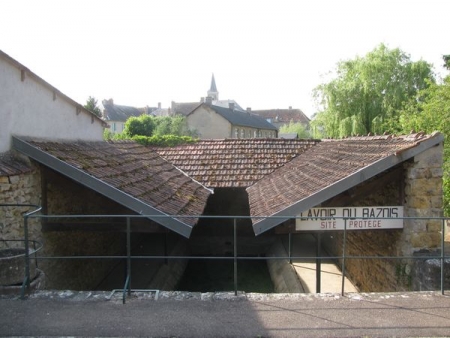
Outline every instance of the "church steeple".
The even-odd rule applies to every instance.
[[[216,84],[215,81],[214,74],[212,74],[212,77],[210,89],[207,92],[207,96],[212,98],[212,100],[218,100],[219,98],[219,93],[217,90]]]

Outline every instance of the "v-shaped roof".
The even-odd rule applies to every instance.
[[[228,140],[203,140],[198,143],[170,148],[157,148],[145,147],[133,142],[85,142],[65,143],[26,141],[17,138],[13,139],[14,147],[35,160],[143,215],[155,215],[152,220],[188,238],[197,220],[194,216],[202,214],[211,191],[204,187],[247,187],[254,232],[258,235],[272,228],[286,220],[347,190],[442,142],[444,138],[439,132],[432,135],[416,134],[398,137],[390,136],[361,137],[337,140],[232,139]],[[165,214],[172,217],[157,217]],[[192,216],[187,218],[175,216]]]
[[[190,216],[202,214],[211,191],[206,188],[163,159],[155,152],[134,142],[80,142],[68,143],[25,141],[14,137],[13,144],[16,149],[46,166],[107,197],[142,215],[153,215],[150,219],[184,236],[189,237],[193,227],[197,222],[197,218],[191,217],[159,217],[163,215]]]
[[[301,154],[285,165],[248,188],[250,208],[255,234],[260,234],[285,221],[288,217],[283,219],[282,216],[293,216],[311,208],[402,162],[413,157],[427,149],[442,142],[444,138],[442,134],[424,135],[420,133],[401,137],[386,136],[358,137],[340,140],[324,140]],[[273,218],[267,216],[278,216]]]

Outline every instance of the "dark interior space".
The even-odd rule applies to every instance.
[[[195,260],[190,260],[185,272],[176,289],[180,291],[201,292],[234,291],[234,263],[232,259],[226,260],[197,259]],[[262,293],[270,293],[274,292],[274,287],[265,260],[250,260],[240,259],[237,263],[237,289],[240,291]]]

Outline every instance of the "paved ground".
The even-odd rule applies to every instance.
[[[342,274],[340,270],[331,260],[325,260],[321,262],[321,275],[320,292],[325,293],[341,293],[342,287]],[[316,293],[316,264],[315,260],[299,259],[294,259],[292,264],[296,271],[302,283],[304,291],[306,292]],[[293,236],[292,243],[292,256],[297,257],[316,257],[316,240],[312,235],[307,234],[302,236]],[[344,285],[345,292],[356,292],[358,291],[348,278],[345,278]],[[322,251],[320,256],[327,256],[326,252]]]
[[[40,292],[26,299],[0,298],[0,336],[93,337],[298,337],[450,337],[450,295],[429,292],[423,293],[371,294],[347,294],[345,298],[337,294],[291,294],[240,294],[236,297],[232,294],[198,294],[174,292],[160,293],[157,301],[152,294],[134,293],[123,306],[120,293],[107,300],[108,293]]]

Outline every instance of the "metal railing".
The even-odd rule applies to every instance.
[[[25,275],[22,287],[21,299],[24,299],[25,287],[30,291],[30,258],[28,251],[30,242],[28,220],[34,218],[48,221],[52,219],[94,219],[126,219],[126,255],[49,256],[40,256],[35,258],[36,260],[69,259],[117,259],[126,261],[125,283],[122,292],[123,303],[125,303],[126,295],[130,296],[132,291],[143,291],[158,292],[158,290],[132,290],[131,285],[131,261],[139,259],[165,260],[180,259],[200,259],[233,260],[234,268],[234,294],[238,295],[238,275],[237,264],[239,260],[290,260],[316,260],[316,291],[320,292],[320,263],[324,260],[341,260],[341,271],[342,277],[341,294],[344,295],[346,272],[346,260],[357,259],[387,259],[402,260],[439,259],[441,272],[441,293],[444,294],[444,267],[445,259],[450,257],[445,255],[444,229],[447,218],[439,217],[402,217],[403,219],[424,220],[441,220],[441,246],[439,255],[407,256],[354,256],[346,254],[347,236],[347,221],[354,218],[342,218],[346,224],[343,231],[342,254],[335,256],[320,256],[320,245],[315,257],[307,256],[292,256],[292,233],[289,234],[288,256],[255,257],[239,256],[238,251],[237,220],[255,218],[250,216],[214,216],[194,215],[190,216],[180,215],[66,215],[45,215],[37,214],[42,208],[32,205],[16,205],[0,204],[0,206],[34,207],[35,209],[23,214],[25,253]],[[233,256],[172,256],[168,255],[132,256],[131,251],[131,220],[135,218],[149,218],[154,219],[164,217],[183,219],[187,218],[229,219],[233,220]],[[301,218],[297,216],[268,216],[260,218],[277,218],[284,220]]]
[[[31,281],[30,274],[30,243],[33,243],[34,247],[33,253],[36,255],[37,251],[42,248],[42,244],[36,241],[32,241],[29,239],[28,222],[28,218],[36,214],[42,210],[42,207],[32,204],[8,204],[0,204],[0,207],[9,207],[20,208],[33,209],[23,213],[24,231],[24,236],[23,240],[17,240],[19,241],[23,241],[24,245],[25,272],[24,279],[21,288],[21,298],[24,299],[25,291],[25,286],[29,292],[30,286]],[[1,240],[4,242],[10,242],[14,240]],[[35,261],[37,265],[37,260],[35,255]]]

